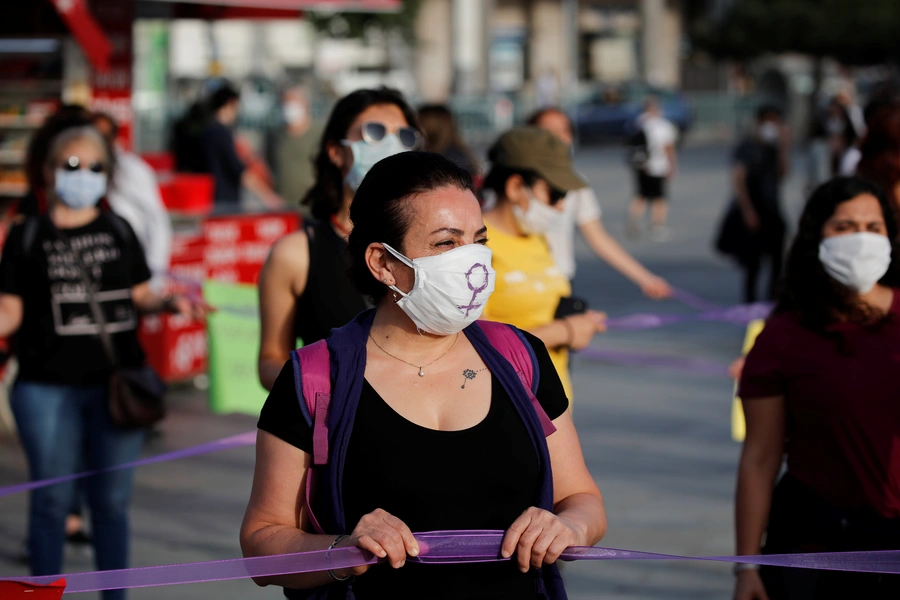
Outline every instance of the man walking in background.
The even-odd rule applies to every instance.
[[[677,170],[677,160],[675,146],[677,139],[677,130],[673,124],[664,117],[658,99],[649,96],[645,102],[645,111],[637,118],[636,125],[638,135],[643,134],[646,151],[644,160],[632,165],[635,171],[637,192],[635,198],[629,207],[628,232],[633,238],[640,235],[642,221],[649,202],[651,223],[650,237],[654,241],[661,242],[669,240],[671,235],[667,225],[668,212],[667,185],[673,178]]]
[[[742,218],[743,231],[733,227],[722,235],[733,239],[722,240],[721,246],[732,246],[745,272],[744,301],[749,303],[757,300],[757,283],[763,258],[768,258],[770,265],[769,283],[766,297],[771,300],[777,297],[777,288],[781,276],[786,228],[781,206],[780,187],[789,170],[789,137],[779,109],[771,106],[763,106],[757,111],[756,125],[752,133],[739,144],[734,153],[733,159],[732,176],[737,211]]]
[[[226,83],[212,94],[209,100],[209,117],[200,139],[205,168],[204,172],[211,174],[215,181],[215,202],[217,207],[224,211],[239,211],[241,202],[241,189],[245,188],[258,198],[266,208],[276,210],[283,207],[283,201],[255,171],[248,168],[238,155],[232,130],[237,122],[239,111],[239,93]]]
[[[279,138],[276,150],[276,161],[278,192],[291,206],[298,205],[315,182],[315,172],[313,164],[323,129],[313,123],[307,93],[300,85],[286,89],[282,97],[282,109],[286,127]],[[305,205],[300,205],[302,210],[308,211]]]

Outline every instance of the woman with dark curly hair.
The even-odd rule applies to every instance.
[[[379,160],[397,153],[418,148],[421,142],[415,113],[399,92],[386,88],[358,90],[341,99],[335,106],[326,125],[315,162],[316,182],[303,201],[310,207],[313,217],[302,229],[283,238],[274,245],[260,276],[261,342],[258,365],[260,381],[266,389],[270,389],[298,339],[307,344],[326,338],[332,328],[342,326],[367,307],[364,297],[354,289],[346,275],[348,266],[345,259],[346,241],[350,231],[349,207],[365,174]]]
[[[744,403],[747,433],[739,466],[736,501],[736,538],[738,555],[893,549],[900,547],[900,456],[896,439],[900,438],[900,378],[896,377],[900,356],[900,262],[892,259],[892,240],[897,240],[897,226],[888,200],[878,187],[856,176],[831,179],[815,191],[806,206],[787,263],[785,287],[779,302],[748,356],[742,374],[739,394]],[[837,572],[824,572],[738,565],[735,600],[855,598],[883,599],[900,597],[900,577]],[[778,485],[774,485],[784,458],[788,466]]]

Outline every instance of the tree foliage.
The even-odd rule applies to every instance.
[[[411,42],[414,38],[414,30],[415,22],[422,0],[402,0],[400,10],[396,12],[375,13],[357,12],[346,12],[336,13],[314,12],[310,13],[309,18],[318,30],[328,33],[334,30],[335,20],[342,20],[341,27],[343,37],[358,38],[364,37],[367,29],[372,26],[379,27],[382,31],[399,30]]]
[[[830,57],[849,65],[866,65],[896,62],[900,57],[900,0],[735,0],[720,18],[714,18],[708,10],[694,10],[692,15],[691,36],[695,46],[719,58],[749,59],[767,53],[797,52],[817,57]],[[709,8],[710,3],[706,2],[702,8]]]

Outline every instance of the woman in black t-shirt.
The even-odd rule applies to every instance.
[[[111,160],[101,135],[90,126],[65,129],[51,143],[44,174],[50,211],[44,216],[33,216],[10,231],[0,263],[0,337],[15,336],[20,371],[10,401],[33,481],[72,474],[83,468],[93,471],[137,459],[144,434],[141,429],[123,429],[113,424],[108,412],[108,383],[112,368],[99,337],[99,326],[93,318],[78,262],[86,267],[122,367],[139,366],[145,360],[136,336],[137,313],[175,312],[202,318],[206,306],[179,297],[161,298],[149,289],[150,273],[137,238],[124,220],[97,207],[105,193]],[[118,470],[86,479],[97,567],[102,570],[126,568],[128,552],[127,506],[131,487],[131,470]],[[62,572],[65,518],[75,492],[74,480],[32,491],[29,527],[29,555],[33,575],[50,575]],[[105,600],[124,598],[124,591],[104,591]]]
[[[261,273],[259,283],[261,327],[261,340],[258,366],[260,381],[267,390],[271,388],[290,352],[296,349],[298,337],[307,345],[327,337],[331,329],[342,326],[367,307],[364,296],[356,291],[347,277],[346,240],[350,230],[349,206],[367,169],[381,159],[394,153],[417,148],[420,142],[415,113],[399,92],[385,88],[358,90],[341,99],[334,108],[323,132],[319,153],[315,160],[316,182],[302,202],[311,208],[313,218],[301,230],[286,236],[274,245]]]
[[[313,534],[303,491],[313,449],[312,432],[296,392],[293,363],[289,360],[280,373],[260,416],[255,479],[241,534],[244,556],[263,556],[355,545],[389,561],[387,565],[256,579],[260,585],[282,585],[288,598],[305,598],[317,588],[334,583],[325,593],[330,600],[354,595],[358,600],[377,598],[479,598],[529,600],[543,597],[539,583],[545,584],[551,600],[564,596],[552,565],[567,546],[596,544],[606,532],[606,519],[600,492],[587,470],[562,385],[543,344],[534,336],[523,334],[537,358],[537,401],[557,430],[545,439],[535,408],[510,363],[478,335],[484,328],[475,322],[495,284],[483,218],[467,172],[437,154],[411,152],[386,158],[370,169],[350,209],[354,228],[349,240],[352,279],[359,290],[373,298],[377,307],[329,336],[333,373],[331,403],[330,428],[351,427],[348,442],[334,437],[329,445],[328,465],[340,465],[340,500],[331,496],[326,485],[317,486],[312,501],[326,534]],[[511,560],[481,564],[429,565],[406,560],[420,552],[412,531],[491,529],[506,531],[501,554]],[[344,515],[320,507],[340,503]]]

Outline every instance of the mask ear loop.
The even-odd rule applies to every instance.
[[[397,251],[386,243],[382,243],[382,245],[388,252],[405,265],[413,269],[416,281],[418,281],[418,272],[416,266],[412,260]],[[394,302],[399,303],[398,295],[404,298],[408,298],[409,294],[405,293],[394,285],[387,286],[393,293]],[[424,336],[423,331],[416,325],[417,332],[420,336]],[[385,279],[383,283],[387,283]]]
[[[413,269],[416,280],[418,282],[418,275],[416,267],[413,261],[408,258],[394,249],[389,245],[385,243],[381,243],[388,252],[405,265]],[[391,285],[387,287],[394,292],[395,303],[397,300],[398,293],[402,298],[407,298],[408,294],[402,291],[394,285]]]

